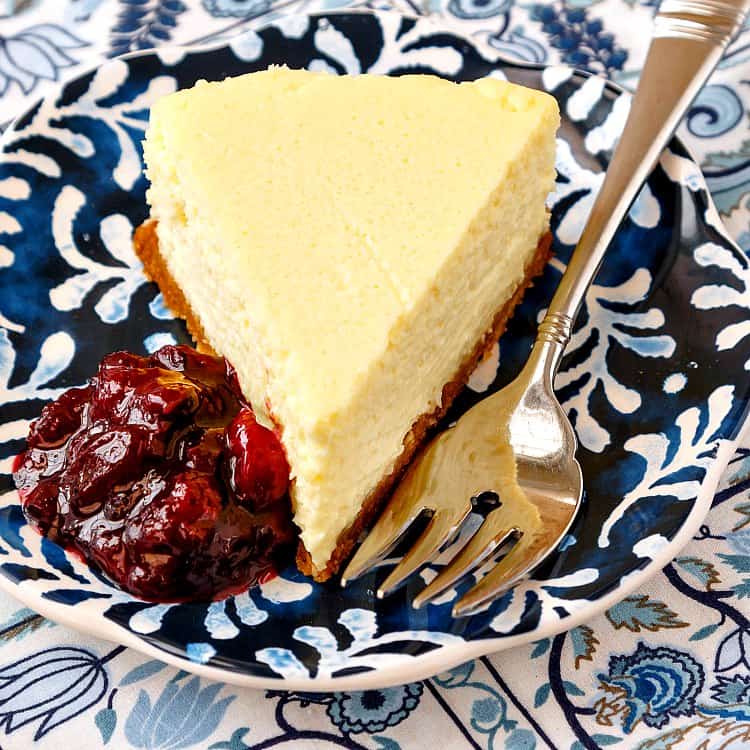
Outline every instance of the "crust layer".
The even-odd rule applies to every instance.
[[[512,297],[505,302],[495,316],[493,324],[458,370],[454,378],[443,387],[441,405],[431,412],[422,415],[414,423],[404,440],[403,449],[392,472],[381,480],[366,498],[355,521],[339,535],[336,547],[324,568],[318,569],[313,566],[309,553],[300,540],[296,558],[297,566],[302,573],[310,575],[317,581],[329,580],[348,557],[363,531],[368,527],[428,433],[446,413],[478,363],[504,331],[515,308],[532,282],[543,270],[551,255],[551,235],[548,231],[540,238],[535,255],[526,268],[525,278]],[[133,237],[135,250],[143,264],[146,275],[159,286],[167,305],[176,315],[185,320],[188,329],[200,350],[211,351],[200,322],[167,269],[159,250],[155,220],[148,220],[136,229]]]

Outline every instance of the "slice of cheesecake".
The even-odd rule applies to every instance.
[[[291,467],[293,508],[301,539],[298,566],[322,581],[336,571],[426,433],[447,408],[487,346],[500,332],[531,277],[540,271],[549,254],[545,200],[553,186],[557,105],[549,95],[493,79],[457,85],[428,75],[349,77],[276,68],[215,83],[201,83],[155,103],[144,144],[152,222],[140,234],[137,242],[148,273],[160,283],[169,304],[187,319],[194,336],[230,360],[259,419],[277,426]]]

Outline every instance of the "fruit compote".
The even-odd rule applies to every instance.
[[[224,359],[206,355],[184,346],[165,346],[149,357],[119,351],[104,357],[95,376],[85,387],[70,389],[45,407],[31,427],[25,452],[17,458],[14,475],[26,517],[41,533],[57,543],[78,550],[126,591],[146,599],[161,601],[217,598],[268,578],[292,547],[295,536],[288,495],[289,469],[282,446],[273,432],[258,423],[242,395],[233,369]]]

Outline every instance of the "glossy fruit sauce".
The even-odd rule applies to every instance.
[[[216,598],[266,579],[292,549],[295,536],[288,495],[289,469],[281,444],[273,432],[259,424],[242,396],[233,369],[224,359],[206,355],[184,346],[165,346],[148,358],[121,351],[106,356],[88,385],[68,391],[46,407],[31,427],[25,452],[17,458],[14,475],[26,517],[41,533],[59,544],[77,550],[126,590],[142,598],[160,601]]]

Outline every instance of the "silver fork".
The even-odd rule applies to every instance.
[[[616,231],[687,108],[719,60],[730,39],[741,26],[750,6],[750,0],[664,0],[655,18],[651,45],[624,129],[585,228],[542,323],[526,365],[514,381],[464,414],[456,424],[434,438],[414,460],[376,523],[348,565],[340,581],[344,586],[385,559],[415,520],[425,511],[432,513],[426,528],[376,591],[381,599],[439,554],[454,539],[473,507],[472,500],[485,492],[495,492],[500,502],[440,572],[412,601],[415,609],[436,598],[470,573],[480,572],[510,546],[510,550],[453,607],[454,617],[476,613],[530,573],[559,545],[581,504],[583,492],[582,470],[575,457],[576,439],[570,423],[553,392],[553,378],[570,337],[576,315]]]

